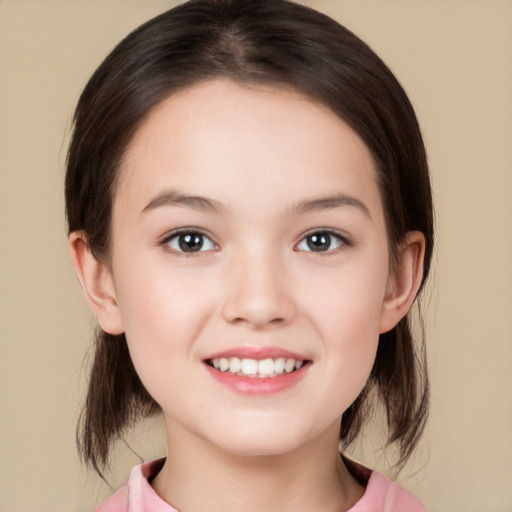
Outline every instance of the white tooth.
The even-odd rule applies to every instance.
[[[295,368],[296,370],[300,369],[303,364],[303,361],[301,360],[297,360],[295,364]]]
[[[240,371],[241,367],[241,361],[240,359],[236,357],[232,357],[229,361],[229,371],[232,373],[237,373]]]
[[[263,359],[265,360],[260,360],[258,363],[258,373],[261,377],[261,375],[265,376],[269,376],[274,373],[274,361],[271,359]]]
[[[256,360],[252,359],[242,359],[241,364],[241,370],[242,374],[247,376],[250,375],[256,375],[258,371],[258,363]]]
[[[219,369],[224,372],[229,369],[229,360],[226,358],[220,358],[219,365]]]
[[[286,361],[285,358],[281,358],[283,357],[276,359],[274,362],[274,370],[276,374],[282,374],[284,371]]]
[[[212,361],[213,366],[215,369],[219,369],[219,358],[214,358]]]
[[[289,373],[293,371],[295,367],[295,360],[293,359],[287,359],[285,364],[285,368],[284,368],[287,373]]]

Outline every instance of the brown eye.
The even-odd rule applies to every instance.
[[[325,231],[319,231],[310,234],[303,238],[297,246],[298,250],[313,252],[327,252],[336,249],[345,243],[341,236]]]
[[[174,235],[167,239],[166,244],[172,249],[178,252],[190,253],[213,250],[217,247],[212,241],[212,240],[202,233],[190,231],[191,232],[181,232]]]

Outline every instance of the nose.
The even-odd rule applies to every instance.
[[[226,286],[222,314],[226,322],[243,324],[253,329],[258,329],[287,324],[293,319],[296,309],[290,282],[282,265],[277,258],[268,255],[246,254],[239,255],[226,271],[227,275],[225,282]]]

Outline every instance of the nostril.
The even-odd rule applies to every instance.
[[[275,265],[262,265],[260,261],[253,260],[252,266],[245,260],[243,273],[234,269],[230,275],[226,277],[225,299],[222,308],[222,315],[227,322],[234,324],[245,324],[257,328],[264,326],[280,326],[288,323],[294,315],[295,308],[289,287],[284,286],[284,275],[277,276]],[[266,269],[265,273],[260,269]]]
[[[258,328],[271,325],[272,326],[278,326],[283,325],[288,321],[283,317],[269,318],[268,316],[260,315],[255,315],[254,313],[244,317],[240,316],[234,318],[228,321],[234,324],[246,324],[254,328]]]

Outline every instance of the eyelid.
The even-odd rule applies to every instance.
[[[195,227],[184,227],[175,229],[167,233],[159,240],[158,245],[165,246],[171,251],[181,256],[190,257],[196,256],[202,252],[208,252],[212,250],[217,250],[220,248],[218,244],[212,235],[208,233],[203,229]],[[213,249],[188,252],[177,250],[169,246],[169,242],[176,237],[182,234],[192,234],[192,233],[201,235],[208,239],[212,244],[215,248]]]
[[[312,252],[316,251],[298,249],[299,244],[305,241],[306,237],[316,234],[326,234],[338,239],[341,243],[338,247],[325,251],[318,251],[317,254],[327,256],[325,255],[330,255],[344,249],[352,246],[353,242],[349,236],[344,233],[332,228],[314,228],[304,233],[294,247],[294,251]]]

